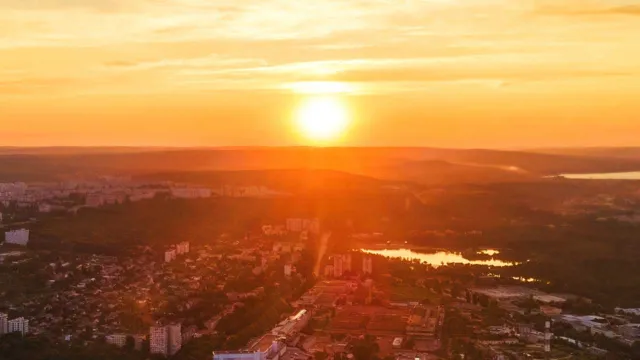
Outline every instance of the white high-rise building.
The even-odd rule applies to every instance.
[[[168,348],[169,356],[175,355],[182,347],[182,333],[181,324],[167,325],[169,335]]]
[[[182,343],[181,324],[173,324],[171,325],[156,327],[151,327],[150,332],[150,352],[153,354],[160,354],[168,357],[176,354],[182,348]]]
[[[299,218],[290,218],[286,220],[286,229],[291,232],[299,232],[303,230],[303,220]]]
[[[312,234],[316,235],[320,233],[320,223],[319,219],[315,218],[311,219],[305,219],[303,222],[303,230],[307,231]]]
[[[346,254],[341,256],[343,256],[343,265],[344,271],[352,271],[352,258],[351,254]]]
[[[7,334],[8,332],[8,315],[4,313],[0,313],[0,335]]]
[[[335,255],[334,258],[334,264],[333,269],[334,273],[334,277],[339,278],[337,277],[342,277],[344,271],[343,264],[343,259],[341,255]]]
[[[168,352],[168,336],[167,332],[166,327],[162,326],[163,327],[150,327],[150,354],[161,354],[167,356]]]
[[[9,244],[13,244],[25,246],[28,244],[29,240],[29,230],[25,229],[20,229],[18,230],[10,231],[5,233],[5,242]]]
[[[333,273],[334,277],[338,278],[343,276],[345,271],[352,271],[352,259],[351,254],[338,254],[333,257],[334,261],[333,266]]]
[[[190,247],[189,242],[184,241],[186,242],[181,242],[176,245],[176,251],[178,255],[189,253],[190,249],[189,249]]]
[[[368,256],[365,256],[363,259],[363,273],[366,274],[372,274],[373,272],[373,261],[372,257]]]
[[[124,347],[126,344],[127,339],[127,335],[123,334],[116,334],[112,335],[109,335],[105,337],[106,342],[109,344],[115,345],[119,347]]]
[[[319,219],[315,218],[310,219],[292,218],[286,219],[286,229],[290,232],[299,232],[306,231],[312,234],[316,235],[320,233],[320,223]]]
[[[290,277],[292,274],[292,265],[290,264],[285,264],[284,267],[284,273],[286,277]]]
[[[22,335],[26,335],[29,331],[29,329],[28,320],[27,320],[22,317],[14,319],[8,321],[8,333],[20,332]]]
[[[176,259],[176,250],[172,249],[165,252],[165,262],[169,263],[170,262]]]

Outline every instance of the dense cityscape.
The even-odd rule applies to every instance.
[[[508,247],[483,247],[487,229],[409,231],[405,241],[388,237],[383,225],[391,220],[383,218],[359,229],[349,217],[337,223],[334,214],[298,218],[300,210],[259,215],[247,201],[290,203],[298,194],[262,185],[227,185],[214,187],[167,181],[150,182],[115,176],[86,181],[0,184],[4,241],[0,249],[0,349],[12,359],[38,359],[49,351],[65,359],[80,358],[90,353],[134,359],[158,358],[232,360],[416,359],[635,358],[640,355],[640,308],[618,306],[629,302],[603,303],[580,291],[558,291],[553,280],[510,272],[531,265]],[[202,232],[204,224],[149,241],[147,233],[130,228],[133,237],[103,247],[92,243],[116,234],[113,223],[104,228],[92,224],[81,235],[61,229],[82,222],[110,222],[110,213],[152,212],[164,207],[172,213],[226,201],[242,201],[241,211],[255,213],[250,220],[235,221],[232,231]],[[610,210],[636,206],[638,198],[628,197],[621,204],[615,193],[572,197],[553,211],[568,222],[572,216],[594,216],[598,222],[636,225],[637,214]],[[420,200],[411,188],[382,186],[380,196],[396,196],[407,204]],[[151,216],[140,226],[150,230],[161,219]],[[425,236],[433,240],[429,248],[418,240]],[[450,242],[450,250],[442,246],[442,241]],[[460,248],[469,241],[479,244]],[[558,225],[544,224],[547,231]]]
[[[0,360],[640,360],[640,0],[0,0]]]

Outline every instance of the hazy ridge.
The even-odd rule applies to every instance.
[[[0,181],[29,181],[63,179],[71,175],[87,177],[110,174],[124,174],[142,176],[157,173],[174,173],[172,178],[181,178],[175,173],[186,172],[199,172],[201,177],[203,172],[223,172],[234,171],[233,177],[238,178],[245,172],[247,177],[254,178],[257,171],[312,170],[327,170],[387,180],[434,184],[441,183],[452,183],[528,181],[550,175],[565,173],[582,173],[636,171],[640,170],[640,158],[631,157],[634,152],[627,149],[599,151],[584,149],[585,155],[573,149],[571,154],[554,154],[552,150],[516,151],[481,149],[393,148],[325,148],[297,147],[249,148],[168,148],[96,147],[98,148],[0,148]]]

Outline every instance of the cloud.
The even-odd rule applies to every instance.
[[[562,1],[539,0],[536,2],[537,8],[537,13],[551,15],[584,16],[598,16],[621,15],[637,16],[640,15],[640,6],[636,2],[632,2],[628,0],[584,0],[578,1],[574,0]]]
[[[118,68],[123,67],[125,68],[134,67],[139,64],[137,62],[120,60],[116,60],[112,61],[108,61],[103,64],[107,67],[116,67]]]
[[[624,6],[622,7],[617,7],[597,9],[574,10],[570,10],[561,8],[553,8],[553,7],[541,9],[537,12],[541,14],[552,15],[581,16],[625,15],[632,16],[640,16],[640,6]]]
[[[203,90],[228,87],[246,89],[282,88],[283,84],[301,81],[340,81],[388,84],[455,81],[549,81],[590,77],[611,78],[630,75],[640,55],[633,47],[640,33],[640,28],[623,19],[602,17],[597,20],[578,21],[572,16],[535,16],[552,8],[559,14],[615,13],[636,14],[638,6],[615,0],[462,0],[327,0],[321,1],[249,0],[0,0],[0,35],[5,35],[0,45],[0,67],[22,70],[25,79],[45,79],[59,76],[80,79],[72,84],[49,85],[66,89],[76,87],[76,91],[153,91],[178,87]],[[25,81],[34,88],[43,89],[37,82]]]
[[[113,68],[125,70],[141,70],[164,69],[189,69],[226,70],[243,69],[249,67],[264,66],[268,65],[264,59],[244,58],[234,58],[213,54],[202,57],[166,59],[143,61],[127,61],[123,60],[109,61],[103,64],[108,68]]]
[[[101,12],[114,13],[139,10],[143,8],[143,5],[148,5],[153,4],[153,0],[0,0],[0,9],[29,10],[57,10],[82,9],[90,11]]]
[[[431,70],[409,69],[374,70],[365,71],[361,70],[343,72],[332,78],[338,81],[357,82],[447,82],[491,80],[500,81],[508,81],[511,85],[516,82],[551,81],[558,81],[570,79],[610,77],[630,77],[638,74],[623,72],[613,72],[593,70],[574,71],[569,69],[499,69],[501,68],[475,70],[471,69],[451,69],[447,71],[443,71],[436,68]]]

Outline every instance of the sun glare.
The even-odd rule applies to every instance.
[[[289,83],[284,87],[296,93],[301,94],[333,94],[352,93],[357,90],[355,87],[347,83],[330,81],[306,81],[302,82]]]
[[[303,135],[311,140],[319,142],[326,142],[335,140],[341,136],[346,130],[349,120],[348,113],[344,104],[340,99],[330,96],[319,96],[309,98],[304,101],[299,108],[296,117],[299,128]]]

